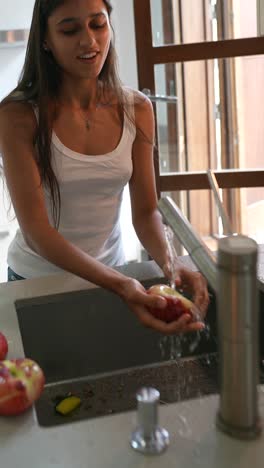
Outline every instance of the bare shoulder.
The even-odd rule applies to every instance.
[[[146,95],[141,92],[137,90],[132,90],[133,96],[134,107],[135,115],[135,120],[136,126],[139,131],[137,133],[140,139],[142,139],[142,135],[146,136],[147,140],[152,142],[154,137],[154,113],[152,103]]]
[[[36,131],[37,125],[36,119],[34,113],[32,106],[28,103],[18,102],[10,102],[0,106],[0,144],[4,141],[8,141],[8,139],[13,138],[33,139]]]
[[[152,113],[153,111],[153,107],[151,102],[149,98],[145,94],[138,90],[131,88],[126,87],[126,89],[127,93],[133,97],[133,101],[136,111],[141,112],[147,112]]]

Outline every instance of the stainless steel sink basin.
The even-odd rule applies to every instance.
[[[206,320],[210,327],[210,336],[206,333],[202,333],[197,346],[193,347],[194,342],[197,338],[196,334],[189,335],[182,344],[182,357],[177,360],[170,360],[170,346],[165,347],[162,354],[160,346],[161,335],[154,331],[143,327],[129,310],[119,297],[103,289],[93,289],[22,300],[15,302],[24,347],[25,355],[37,361],[43,369],[46,376],[45,390],[36,405],[36,410],[39,424],[47,426],[129,410],[136,407],[135,394],[142,385],[152,385],[161,391],[161,400],[167,403],[199,396],[217,391],[217,365],[216,308],[214,297],[212,298]],[[57,400],[70,393],[79,396],[82,401],[80,408],[67,417],[56,414],[54,410]],[[145,288],[158,282],[165,282],[164,278],[153,278],[143,282]],[[261,297],[262,310],[264,310],[264,293]],[[264,355],[263,348],[260,355]]]

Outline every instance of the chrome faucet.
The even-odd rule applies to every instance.
[[[219,429],[237,438],[250,439],[257,437],[262,432],[258,413],[258,403],[257,386],[259,382],[258,361],[259,352],[258,345],[258,300],[259,296],[257,276],[257,245],[255,241],[243,235],[230,235],[219,240],[217,259],[212,253],[177,206],[169,196],[160,199],[158,206],[165,222],[169,225],[176,236],[186,249],[196,265],[206,278],[209,284],[216,294],[220,367],[220,400],[216,423]]]
[[[164,197],[159,200],[158,207],[164,219],[165,223],[169,225],[176,236],[185,248],[198,268],[203,274],[214,291],[217,289],[217,274],[216,261],[212,253],[200,237],[194,230],[190,223],[170,197]]]

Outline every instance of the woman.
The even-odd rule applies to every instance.
[[[10,246],[8,254],[9,275],[12,279],[31,278],[65,270],[118,294],[145,325],[167,334],[202,329],[203,323],[190,324],[190,317],[186,314],[176,322],[167,324],[154,318],[148,311],[149,306],[164,308],[166,301],[158,296],[150,297],[139,282],[112,269],[124,262],[119,221],[120,207],[124,185],[129,182],[134,227],[141,242],[160,267],[168,272],[168,256],[162,223],[157,207],[152,155],[154,136],[153,108],[150,102],[143,94],[122,87],[117,76],[110,18],[112,9],[108,0],[36,0],[23,72],[17,87],[2,103],[0,109],[0,145],[7,184],[20,228]],[[204,314],[208,303],[208,293],[203,276],[178,265],[178,284],[188,284],[197,305]]]

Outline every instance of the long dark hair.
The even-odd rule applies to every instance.
[[[54,222],[57,229],[59,225],[61,202],[59,184],[53,169],[51,159],[51,144],[52,126],[55,116],[55,108],[51,117],[47,105],[48,102],[55,102],[58,95],[61,82],[61,71],[51,53],[47,53],[43,47],[46,35],[48,19],[55,9],[64,3],[66,0],[36,0],[34,7],[29,37],[24,65],[17,86],[8,96],[4,98],[0,105],[15,101],[26,102],[31,102],[37,106],[39,115],[39,119],[36,139],[38,163],[42,183],[49,189],[52,202],[52,210]],[[111,24],[113,35],[107,57],[102,69],[98,78],[103,92],[107,90],[113,90],[122,108],[124,108],[124,94],[122,90],[122,85],[117,72],[117,60],[114,45],[114,32]],[[111,17],[112,7],[108,0],[103,0],[107,10],[109,17]]]

